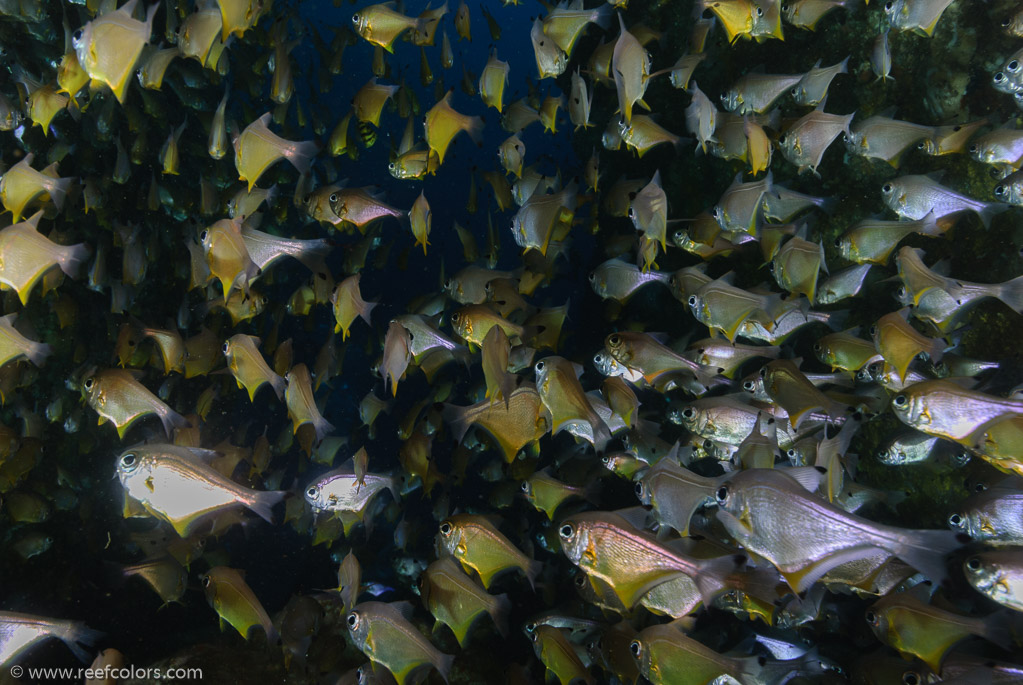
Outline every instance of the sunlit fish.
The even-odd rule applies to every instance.
[[[902,218],[920,220],[932,212],[936,221],[961,212],[970,211],[975,212],[985,227],[989,226],[992,217],[1008,208],[1004,203],[990,203],[974,199],[941,185],[935,178],[923,175],[910,175],[900,177],[886,183],[881,188],[882,198],[886,205]]]

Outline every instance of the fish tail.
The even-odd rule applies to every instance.
[[[1020,276],[1004,283],[999,286],[997,292],[997,298],[1014,310],[1018,312],[1023,312],[1023,276]]]
[[[535,588],[535,581],[542,569],[542,565],[541,562],[534,560],[530,560],[522,569],[530,584],[531,588]]]
[[[446,683],[449,682],[449,676],[454,659],[454,655],[449,655],[438,651],[436,659],[433,664]]]
[[[472,423],[465,408],[445,403],[442,414],[444,419],[449,425],[456,442],[461,442]]]
[[[326,436],[334,431],[335,427],[323,417],[319,416],[314,421],[314,427],[317,438],[318,441],[322,441]]]
[[[309,172],[313,160],[319,152],[319,145],[314,141],[305,141],[303,142],[296,142],[284,148],[281,152],[301,174],[305,174]]]
[[[493,605],[488,611],[500,635],[507,637],[509,633],[509,621],[508,617],[511,610],[511,602],[506,594],[495,595]]]
[[[481,141],[482,132],[484,124],[482,120],[479,116],[473,116],[469,117],[466,117],[463,128],[473,141],[477,143]]]
[[[283,399],[286,386],[284,378],[274,373],[270,379],[270,384],[279,400]]]
[[[80,243],[76,245],[63,247],[59,261],[59,264],[62,271],[71,278],[77,278],[81,267],[87,259],[91,256],[92,252],[91,248],[85,243]]]
[[[590,21],[596,24],[602,29],[607,30],[610,25],[612,17],[612,8],[610,4],[605,3],[594,10],[590,17]]]
[[[175,428],[185,428],[191,426],[190,422],[183,416],[165,405],[164,407],[165,411],[161,412],[160,417],[168,437],[172,437]]]
[[[45,363],[46,358],[52,354],[52,348],[49,344],[43,343],[32,342],[25,351],[26,356],[35,366],[40,367]]]
[[[994,203],[985,203],[977,212],[978,216],[985,228],[990,228],[991,219],[996,215],[1008,209],[1009,205],[1006,203],[992,202]]]
[[[48,193],[50,198],[58,212],[62,210],[63,205],[72,183],[76,180],[72,177],[53,179],[51,183],[46,184]]]
[[[82,663],[89,663],[92,659],[90,653],[86,651],[85,647],[90,647],[105,634],[101,631],[89,628],[85,624],[78,622],[69,622],[58,636]]]
[[[945,563],[946,556],[962,546],[958,536],[954,531],[931,530],[913,530],[907,531],[899,530],[894,538],[898,541],[894,546],[889,544],[885,547],[900,559],[925,575],[935,584],[942,582],[948,575]]]
[[[274,524],[273,517],[272,508],[285,497],[287,491],[258,491],[253,494],[250,500],[245,503],[248,508],[269,523]]]

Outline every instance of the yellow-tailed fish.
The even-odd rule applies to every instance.
[[[392,392],[392,396],[396,396],[396,392],[399,381],[403,378],[406,370],[411,360],[411,339],[409,333],[399,322],[391,320],[384,341],[381,369],[384,373],[385,382],[389,381]]]
[[[442,40],[440,61],[444,70],[453,67],[454,57],[450,41],[445,31],[442,30]],[[482,84],[480,89],[482,93]]]
[[[805,295],[811,303],[815,302],[818,276],[821,269],[828,269],[824,260],[823,244],[805,241],[805,226],[799,234],[786,241],[776,253],[771,268],[776,281],[780,287],[795,295]]]
[[[536,18],[533,23],[530,36],[539,75],[541,79],[556,77],[563,73],[567,67],[568,58],[564,51],[557,45],[555,41],[544,34],[543,25],[540,19]]]
[[[505,461],[511,464],[520,450],[534,444],[551,429],[540,396],[530,383],[512,391],[507,403],[493,402],[489,399],[467,407],[445,406],[445,418],[452,426],[452,433],[461,440],[472,424],[478,425],[491,435],[503,454]]]
[[[71,278],[77,278],[81,266],[92,252],[85,243],[69,246],[60,245],[41,235],[37,229],[42,213],[38,212],[27,220],[16,223],[0,230],[0,283],[16,291],[22,304],[26,305],[34,287],[50,269],[57,267]]]
[[[247,181],[250,192],[263,173],[278,160],[285,158],[301,173],[308,172],[313,159],[319,150],[318,144],[313,141],[300,142],[288,141],[271,132],[268,127],[272,114],[268,112],[251,123],[233,141],[235,152],[235,164],[240,180]]]
[[[996,615],[983,618],[965,616],[946,611],[926,603],[917,593],[926,586],[917,586],[911,590],[891,593],[879,600],[866,611],[865,618],[878,639],[896,649],[905,658],[918,657],[936,672],[940,671],[943,659],[953,645],[971,635],[983,637],[1009,650],[1011,643],[1007,617]]]
[[[961,444],[970,444],[971,437],[999,421],[1023,415],[1023,401],[1000,397],[965,388],[949,378],[917,382],[900,391],[892,400],[893,414],[904,423],[925,433],[947,438]]]
[[[582,434],[589,439],[598,453],[602,453],[611,438],[610,430],[590,403],[578,379],[582,371],[581,367],[576,368],[570,361],[561,357],[550,356],[536,363],[536,388],[545,406],[552,415],[552,435],[567,429],[577,436],[582,428]],[[589,424],[584,428],[581,423]]]
[[[208,601],[220,618],[222,627],[226,623],[235,628],[244,639],[248,639],[252,628],[257,625],[263,628],[268,645],[280,645],[280,636],[259,600],[245,582],[243,572],[224,566],[218,566],[211,569],[200,578]]]
[[[429,244],[428,237],[432,227],[432,214],[428,203],[422,191],[413,204],[409,212],[409,221],[411,230],[417,246],[421,245],[425,256]]]
[[[511,606],[507,595],[490,595],[464,572],[459,563],[450,557],[445,557],[430,564],[420,576],[418,584],[423,603],[439,623],[446,625],[450,628],[461,646],[465,645],[469,631],[483,613],[489,614],[502,635],[506,635],[508,616]]]
[[[722,277],[701,287],[693,294],[689,295],[687,302],[696,319],[711,329],[722,333],[733,343],[741,324],[754,313],[765,313],[772,322],[777,314],[796,308],[794,304],[783,302],[777,294],[759,294],[740,289],[731,285],[729,278]]]
[[[617,513],[602,511],[593,511],[573,515],[559,523],[558,534],[562,549],[567,558],[589,576],[591,582],[598,581],[608,586],[626,608],[632,608],[652,588],[685,575],[696,582],[702,595],[708,598],[724,585],[721,577],[735,566],[735,561],[731,556],[713,560],[698,560],[682,554],[657,541],[651,533],[639,530]]]
[[[985,227],[989,226],[993,216],[1008,209],[1008,205],[998,202],[987,202],[975,199],[940,184],[935,177],[924,175],[906,175],[882,184],[881,190],[883,202],[903,219],[923,219],[930,213],[939,221],[965,211],[973,211]]]
[[[226,340],[222,346],[222,350],[227,360],[228,368],[240,387],[244,387],[250,397],[250,401],[254,401],[255,394],[263,384],[269,383],[280,401],[283,397],[285,386],[285,380],[271,370],[259,350],[260,339],[254,336],[239,333]]]
[[[340,188],[327,197],[331,210],[338,220],[353,224],[364,233],[367,225],[381,218],[390,217],[403,221],[407,216],[407,212],[393,207],[382,201],[382,195],[371,188]]]
[[[363,86],[355,95],[352,100],[353,112],[359,121],[372,123],[375,127],[379,127],[382,110],[387,101],[393,97],[394,93],[398,90],[398,86],[390,86],[378,84],[375,76]]]
[[[446,151],[451,142],[461,131],[465,131],[474,141],[478,141],[483,127],[483,122],[479,117],[460,114],[452,108],[450,103],[451,95],[450,90],[425,116],[425,136],[427,143],[432,150],[436,151],[439,158],[439,163],[443,162]]]
[[[322,441],[325,436],[334,430],[334,426],[323,417],[316,405],[313,395],[312,381],[307,367],[303,364],[297,364],[285,376],[286,385],[285,392],[285,400],[289,416],[293,424],[293,432],[297,432],[299,427],[306,424],[312,424],[315,430],[317,441]]]
[[[498,148],[498,158],[504,168],[506,173],[514,174],[517,178],[521,179],[525,153],[525,148],[524,144],[518,136],[512,135],[502,143]]]
[[[911,31],[929,37],[933,36],[937,24],[943,13],[951,4],[953,0],[895,0],[890,4],[885,5],[885,12],[892,28],[902,31]]]
[[[178,32],[177,43],[179,50],[184,57],[194,59],[204,66],[209,67],[215,66],[216,62],[212,59],[215,49],[219,52],[223,51],[224,43],[219,40],[222,32],[222,18],[219,10],[213,2],[207,2],[196,7],[196,10],[184,18]]]
[[[160,419],[169,438],[175,428],[189,425],[187,420],[164,403],[137,380],[134,372],[122,369],[106,369],[91,374],[82,382],[87,402],[99,415],[101,423],[109,419],[116,426],[119,437],[123,439],[125,433],[135,421],[145,416],[156,414]]]
[[[354,274],[338,284],[330,299],[336,322],[334,332],[343,332],[343,340],[348,338],[350,327],[356,317],[361,317],[367,324],[371,325],[370,315],[377,302],[367,302],[363,299],[359,288],[360,274]]]
[[[14,326],[19,315],[13,313],[0,317],[0,366],[14,360],[25,359],[30,361],[36,366],[42,366],[53,351],[50,345],[31,340],[20,333]]]
[[[257,491],[238,484],[219,473],[208,463],[219,453],[209,450],[157,443],[131,447],[118,456],[116,466],[117,473],[126,495],[139,503],[151,515],[172,525],[180,537],[185,538],[209,524],[213,518],[227,510],[247,508],[272,524],[272,507],[283,499],[285,491]]]
[[[664,381],[670,379],[679,379],[686,383],[697,380],[703,383],[711,383],[716,370],[703,367],[678,354],[646,333],[627,331],[622,331],[608,335],[605,339],[605,349],[614,360],[628,369],[637,372],[646,382],[659,385]]]
[[[456,10],[454,21],[456,31],[459,36],[459,40],[465,39],[471,42],[471,26],[470,24],[471,18],[469,9],[464,0],[461,0]]]
[[[652,270],[642,271],[635,265],[618,258],[614,258],[604,262],[591,272],[589,276],[589,282],[595,293],[605,299],[612,299],[625,303],[637,290],[650,283],[660,283],[667,286],[669,278],[668,274]]]
[[[844,139],[848,151],[868,158],[884,159],[894,167],[898,167],[903,153],[911,146],[923,140],[929,139],[934,133],[935,128],[906,121],[897,120],[887,116],[880,115],[871,117],[852,127]]]
[[[711,683],[755,683],[762,669],[759,658],[755,656],[742,658],[724,656],[686,635],[681,627],[669,623],[653,625],[643,630],[630,644],[630,651],[638,664],[640,672],[654,685],[707,685]]]
[[[674,134],[661,126],[651,118],[645,115],[633,115],[631,123],[626,123],[623,119],[620,123],[620,140],[635,151],[641,159],[651,148],[661,144],[669,144],[677,147],[682,141],[681,137]]]
[[[940,361],[946,345],[943,340],[925,336],[912,327],[907,320],[908,308],[895,312],[891,312],[881,317],[871,329],[871,334],[874,339],[878,351],[884,358],[898,373],[901,378],[906,378],[906,372],[913,359],[923,351],[934,364]]]
[[[471,569],[477,572],[485,588],[489,588],[495,576],[504,571],[514,568],[521,570],[532,587],[541,568],[541,563],[530,559],[520,551],[485,517],[468,514],[458,514],[447,518],[440,525],[436,540],[437,554],[447,554],[458,560],[466,570]]]
[[[778,146],[783,156],[791,163],[797,167],[800,174],[809,169],[815,174],[825,152],[832,142],[841,134],[849,135],[849,126],[855,114],[837,115],[823,112],[821,107],[798,120],[779,137]]]
[[[76,52],[72,49],[63,56],[57,70],[57,83],[59,87],[57,93],[73,97],[90,82],[89,74],[79,64]],[[140,81],[142,81],[142,73],[140,69]]]
[[[149,327],[143,327],[140,332],[146,337],[153,339],[159,350],[164,366],[164,372],[168,375],[172,372],[184,373],[185,345],[179,331],[172,329],[160,329]]]
[[[554,520],[554,515],[561,504],[567,500],[574,497],[588,499],[592,497],[592,488],[575,487],[554,478],[548,473],[548,468],[535,473],[521,483],[521,488],[524,495],[537,510],[544,512],[549,520]]]
[[[552,8],[543,19],[542,28],[545,35],[553,40],[558,47],[570,58],[575,43],[582,34],[587,24],[594,23],[604,29],[610,24],[611,16],[611,7],[605,4],[589,10],[582,9],[582,3],[564,3]]]
[[[159,160],[162,166],[162,173],[166,175],[178,175],[178,168],[180,160],[180,155],[178,149],[178,141],[186,126],[187,119],[176,129],[170,133],[159,153]]]
[[[619,15],[620,34],[614,45],[610,70],[618,93],[619,110],[625,122],[631,122],[633,107],[637,102],[646,109],[650,109],[642,99],[646,91],[651,76],[649,55],[640,42],[626,29],[623,18]]]
[[[165,606],[173,602],[180,602],[187,588],[188,582],[188,574],[186,569],[172,557],[167,556],[144,561],[140,563],[117,568],[124,578],[133,577],[141,578],[159,595]]]
[[[410,621],[412,606],[406,602],[386,603],[372,601],[359,604],[346,616],[350,641],[373,662],[386,668],[400,685],[415,681],[423,669],[433,666],[447,682],[454,657],[441,652],[428,641]]]
[[[517,377],[508,371],[508,365],[511,346],[507,336],[501,326],[492,326],[484,338],[482,345],[482,367],[486,384],[486,391],[485,395],[492,403],[499,398],[504,400],[505,408],[510,409],[510,399],[517,383]]]
[[[148,45],[139,64],[138,79],[143,88],[154,90],[160,90],[167,70],[173,60],[182,55],[177,47],[160,49]]]
[[[229,140],[225,120],[225,113],[229,91],[225,88],[225,92],[214,114],[210,127],[207,150],[212,158],[218,160],[223,158],[227,153]]]
[[[546,668],[548,674],[552,674],[562,685],[581,682],[592,685],[596,682],[577,652],[575,647],[562,630],[549,625],[542,624],[536,626],[534,630],[527,633],[533,644],[534,652],[536,656]]]
[[[140,56],[152,33],[152,22],[160,3],[155,3],[147,8],[145,21],[139,21],[132,16],[138,0],[130,0],[126,4],[115,10],[97,17],[76,31],[73,37],[73,44],[80,64],[94,81],[105,84],[111,88],[122,106],[125,100],[128,84]]]
[[[772,400],[786,412],[793,428],[797,428],[811,412],[820,411],[826,412],[832,418],[836,419],[843,414],[843,407],[837,402],[826,395],[807,379],[792,360],[784,359],[777,359],[763,366],[761,373],[765,390]]]
[[[393,43],[395,39],[407,30],[423,31],[426,24],[423,19],[408,17],[393,10],[387,2],[368,6],[361,9],[352,18],[356,32],[363,38],[372,44],[382,47],[389,52],[393,52]],[[446,11],[446,2],[443,10]]]
[[[427,9],[420,13],[417,18],[420,25],[413,27],[412,41],[414,45],[421,46],[434,46],[436,33],[442,19],[448,12],[448,2],[445,0],[441,5],[431,10],[428,2]]]
[[[205,229],[199,237],[211,274],[220,281],[224,297],[229,296],[232,290],[236,288],[247,293],[252,282],[260,273],[260,269],[251,258],[241,232],[243,218],[239,216],[234,219],[222,219]]]
[[[57,174],[57,163],[55,162],[41,171],[37,171],[31,167],[35,155],[29,152],[23,159],[5,171],[0,179],[0,200],[6,210],[12,212],[14,224],[21,221],[26,208],[34,201],[41,198],[51,201],[58,212],[62,210],[64,202],[74,180],[72,177],[60,178]]]
[[[835,240],[835,245],[843,258],[858,264],[875,263],[885,266],[896,246],[909,235],[916,234],[933,237],[940,236],[950,229],[954,222],[946,220],[937,221],[932,211],[919,220],[910,220],[889,221],[876,219],[867,219],[860,221]]]

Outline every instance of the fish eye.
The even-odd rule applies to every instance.
[[[228,341],[225,341],[222,346],[222,351],[225,355],[229,354],[230,344]]]
[[[778,139],[779,146],[780,145],[785,145],[787,136],[786,134],[782,134]]]
[[[94,384],[94,379],[95,378],[91,377],[84,381],[84,387],[87,391],[92,389],[92,388]]]
[[[694,295],[689,296],[689,297],[687,301],[689,306],[692,307],[696,307],[698,303],[698,298]]]
[[[893,400],[893,405],[898,408],[904,408],[908,403],[908,398],[903,394],[898,394]]]
[[[535,364],[535,369],[537,373],[541,373],[544,371],[545,367],[545,363],[546,362],[540,361]]]
[[[538,633],[534,631],[534,632],[530,633],[530,638],[532,642],[536,643],[539,639],[539,635]]]
[[[695,410],[691,407],[686,407],[681,413],[682,417],[685,419],[691,420],[695,418],[696,414]]]
[[[813,344],[813,350],[816,352],[821,352],[823,348],[819,341]]]
[[[208,588],[211,582],[211,579],[209,575],[204,575],[201,579],[202,584],[204,588]]]
[[[570,540],[575,536],[575,531],[574,526],[570,523],[565,523],[560,527],[559,532],[560,537],[566,540]]]
[[[642,499],[644,491],[644,487],[642,482],[637,482],[635,486],[635,492],[637,496]]]
[[[530,622],[525,625],[525,631],[530,634],[536,632],[538,625],[534,622]],[[578,576],[581,577],[583,576]]]
[[[948,526],[955,528],[961,528],[964,522],[963,518],[960,514],[954,513],[949,516],[948,521]]]
[[[767,372],[766,367],[762,367],[758,372],[761,379],[766,379],[766,374]]]
[[[528,481],[522,481],[520,487],[523,493],[529,494],[530,488]]]
[[[640,659],[643,651],[641,642],[638,640],[633,640],[630,645],[630,651],[635,659]]]
[[[354,23],[358,24],[360,20],[360,15],[358,14],[354,14],[352,18],[353,23]]]
[[[311,499],[315,499],[318,494],[318,489],[314,486],[308,488],[306,492],[306,496]]]
[[[789,448],[786,452],[786,456],[790,459],[794,459],[798,456],[798,452],[793,448]]]
[[[357,629],[360,623],[360,616],[357,612],[353,611],[348,615],[347,619],[347,623],[350,629],[353,630]]]
[[[781,6],[781,10],[783,13],[787,13],[789,8],[789,4],[782,4]]]
[[[621,337],[617,334],[612,334],[608,339],[608,344],[613,347],[618,347],[621,343]]]
[[[902,681],[902,685],[919,685],[920,681],[920,676],[916,672],[908,671],[903,674]]]
[[[999,197],[1006,195],[1006,187],[1003,185],[998,185],[994,190],[994,194]]]
[[[974,143],[970,145],[969,150],[970,153],[974,154],[978,153],[980,149],[978,144]]]
[[[396,165],[394,162],[390,162],[388,166],[389,170],[393,171],[396,167]]]
[[[993,80],[995,84],[1000,83],[1005,80],[1005,76],[1002,72],[998,72],[994,75]]]
[[[871,325],[868,332],[871,337],[875,337],[877,335],[878,331],[876,324],[875,325]]]
[[[841,237],[836,237],[834,241],[835,248],[836,247],[840,247],[842,242],[842,241]]]
[[[1012,60],[1006,65],[1006,69],[1011,72],[1017,72],[1020,68],[1020,63],[1016,60]]]
[[[329,197],[328,199],[330,203],[336,203],[338,200],[338,194],[336,193],[332,193]]]
[[[882,192],[886,194],[891,192],[892,190],[892,185],[889,183],[885,183],[882,188]]]
[[[449,536],[452,532],[453,528],[450,522],[446,521],[441,524],[440,529],[441,534],[445,536]]]
[[[757,17],[762,17],[764,13],[762,8],[758,6],[757,5],[756,10]]]
[[[591,272],[588,278],[591,283],[596,281],[596,276],[595,272]]]
[[[200,238],[200,242],[206,243],[209,234],[208,230],[205,230],[201,233]]]
[[[885,11],[887,12],[891,12],[893,8],[893,2],[890,1],[885,3]]]
[[[122,467],[126,469],[130,469],[134,467],[137,462],[137,455],[130,452],[123,455],[120,461]]]
[[[577,575],[574,580],[574,583],[580,590],[584,588],[586,579],[584,575]]]
[[[752,380],[747,380],[743,382],[743,389],[748,392],[753,392],[755,389],[755,384]]]
[[[717,490],[716,494],[716,498],[718,503],[723,505],[726,501],[728,497],[729,491],[727,486],[723,485]]]
[[[978,556],[973,556],[967,560],[965,564],[967,569],[973,571],[977,571],[981,569],[981,562]]]
[[[872,625],[876,625],[878,618],[876,614],[872,610],[868,610],[865,614],[865,618],[868,623]]]

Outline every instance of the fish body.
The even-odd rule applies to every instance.
[[[247,508],[267,521],[272,523],[272,507],[284,497],[284,491],[256,491],[240,485],[220,474],[205,461],[216,455],[215,451],[183,447],[171,444],[136,445],[118,456],[116,466],[117,475],[127,495],[141,504],[151,515],[172,525],[180,537],[185,538],[200,529],[217,515],[232,509]]]
[[[571,428],[574,423],[586,422],[591,430],[590,441],[598,453],[602,453],[611,438],[610,431],[605,423],[598,415],[586,396],[579,381],[573,364],[562,357],[550,356],[536,363],[536,388],[544,405],[551,414],[553,422],[551,430],[553,434]]]
[[[917,531],[877,524],[849,513],[817,497],[784,471],[772,469],[747,469],[732,476],[717,491],[718,517],[734,538],[748,550],[769,560],[797,593],[809,587],[823,574],[840,564],[883,551],[896,556],[934,580],[945,577],[943,557],[959,546],[954,536],[945,531]]]
[[[90,657],[86,647],[90,647],[102,635],[97,631],[90,629],[83,623],[75,621],[55,619],[15,612],[0,611],[0,666],[7,668],[16,662],[22,656],[33,650],[36,645],[50,638],[56,638],[64,642],[81,662],[90,663]]]
[[[829,114],[817,109],[801,118],[785,131],[778,141],[779,148],[785,158],[797,168],[799,173],[809,170],[815,173],[828,147],[841,134],[849,135],[851,122],[855,114],[843,115]]]
[[[430,564],[420,577],[420,591],[424,604],[438,622],[447,625],[452,631],[461,646],[465,645],[470,630],[482,614],[489,614],[502,635],[507,633],[507,615],[510,609],[510,601],[506,595],[491,595],[463,571],[457,561],[450,557],[445,557]]]
[[[247,640],[253,626],[259,625],[264,631],[269,645],[276,645],[280,643],[280,636],[260,602],[244,579],[243,572],[224,566],[218,566],[211,569],[200,578],[208,601],[220,617],[222,623],[228,623],[233,627]]]
[[[538,16],[533,22],[530,34],[530,38],[540,79],[557,77],[567,69],[568,57],[555,41],[544,34],[542,21]]]
[[[438,554],[444,553],[454,557],[467,572],[471,569],[477,572],[484,587],[488,589],[498,573],[514,568],[520,569],[532,586],[540,570],[540,563],[530,559],[520,551],[486,518],[469,514],[458,514],[447,518],[441,523],[436,539]]]
[[[428,146],[438,154],[439,163],[443,163],[446,151],[451,142],[460,132],[465,131],[474,141],[478,141],[483,124],[482,120],[476,116],[467,116],[459,113],[452,108],[450,103],[451,93],[450,90],[436,105],[427,112],[425,120],[425,136]]]
[[[894,0],[891,4],[886,4],[885,12],[892,28],[902,31],[911,31],[929,37],[933,36],[937,24],[943,13],[954,0]]]
[[[244,387],[249,395],[250,401],[254,401],[255,394],[263,384],[270,384],[278,399],[282,399],[285,387],[285,381],[270,368],[259,351],[260,340],[256,337],[244,334],[236,334],[223,343],[223,352],[227,360],[228,368],[237,381],[239,387]]]
[[[622,302],[626,302],[636,290],[650,283],[660,283],[666,285],[670,275],[653,270],[643,271],[633,264],[624,261],[619,258],[613,258],[599,265],[590,275],[589,279],[591,286],[596,294],[605,299],[612,299]]]
[[[365,7],[352,17],[352,22],[358,35],[374,45],[380,46],[389,52],[393,52],[393,43],[401,34],[410,29],[421,32],[425,27],[424,20],[417,18],[408,17],[392,9],[390,3],[381,3]]]
[[[163,402],[138,381],[133,373],[124,369],[105,369],[97,372],[87,377],[83,382],[87,403],[100,415],[100,423],[107,420],[111,421],[115,426],[121,439],[133,423],[142,417],[154,414],[158,416],[163,424],[167,436],[171,437],[175,428],[187,426],[189,422]]]
[[[934,127],[920,125],[909,122],[896,120],[885,116],[874,116],[852,127],[845,141],[847,149],[851,152],[865,157],[882,159],[897,167],[904,151],[918,142],[930,138],[934,133]]]
[[[740,114],[761,114],[767,112],[781,96],[792,89],[805,78],[805,74],[784,75],[766,74],[755,72],[749,72],[742,77],[728,90],[721,95],[722,106],[729,112]]]
[[[1005,549],[1001,550],[983,551],[966,559],[963,565],[964,574],[969,582],[976,590],[1000,604],[1016,611],[1023,611],[1023,552],[1018,549]]]
[[[884,184],[881,189],[882,198],[886,205],[902,218],[918,220],[933,212],[936,221],[961,212],[970,211],[976,213],[986,228],[989,224],[993,216],[1007,209],[1007,205],[1000,203],[990,203],[974,199],[941,185],[933,178],[923,175],[909,175],[897,178]]]
[[[485,105],[495,108],[500,114],[503,110],[504,105],[503,97],[510,68],[508,63],[497,59],[497,52],[493,50],[481,74],[478,89],[481,97]]]
[[[45,195],[58,211],[62,210],[66,196],[74,179],[70,177],[58,178],[55,163],[42,171],[37,171],[31,167],[35,155],[29,153],[0,176],[0,200],[6,210],[12,212],[14,225],[21,222],[25,209],[34,201]]]
[[[385,667],[400,685],[410,682],[415,682],[413,674],[429,666],[436,668],[446,682],[454,657],[441,652],[429,642],[409,620],[412,607],[406,603],[387,603],[371,601],[358,604],[346,617],[350,641],[374,663]]]
[[[92,80],[109,86],[121,104],[125,102],[127,87],[143,49],[151,36],[153,19],[160,4],[155,3],[147,8],[145,21],[136,20],[132,15],[138,0],[129,0],[124,6],[97,17],[75,32],[72,42],[80,64]]]
[[[461,441],[471,425],[478,425],[492,436],[507,463],[512,463],[520,450],[535,443],[549,431],[549,424],[541,398],[532,384],[525,384],[512,391],[506,402],[493,402],[489,399],[467,407],[458,407],[451,405],[445,408],[445,420],[452,425],[452,433]]]
[[[201,233],[200,239],[210,272],[221,283],[223,295],[227,298],[235,288],[247,293],[251,283],[260,272],[260,268],[253,262],[242,235],[242,223],[243,219],[240,215],[234,219],[220,219]]]
[[[340,221],[351,223],[364,232],[367,225],[376,220],[389,217],[404,220],[407,213],[384,202],[379,195],[370,188],[341,188],[327,196],[329,205],[335,217]]]
[[[755,676],[761,670],[756,657],[743,659],[727,657],[720,654],[684,634],[681,629],[670,624],[657,624],[644,629],[630,644],[630,650],[638,663],[642,674],[654,685],[707,685],[711,683],[738,683],[742,685],[755,682]]]
[[[273,133],[268,126],[272,114],[267,112],[247,126],[233,141],[235,153],[235,165],[240,180],[247,181],[249,192],[267,169],[281,159],[286,159],[301,173],[308,172],[313,159],[318,152],[318,145],[314,141],[298,142],[286,140]]]
[[[972,447],[970,437],[999,420],[1023,415],[1023,401],[1003,398],[964,388],[954,382],[944,379],[924,381],[908,386],[892,399],[892,408],[895,416],[907,425],[928,434],[946,438]]]
[[[30,361],[36,366],[42,366],[47,358],[53,353],[50,345],[30,340],[13,327],[18,315],[13,313],[0,317],[0,366],[12,361],[23,359]]]
[[[293,424],[293,431],[297,432],[299,427],[306,424],[313,424],[317,441],[322,441],[328,434],[334,430],[334,426],[323,417],[316,405],[313,395],[312,379],[307,368],[304,364],[298,364],[285,374],[285,400],[289,417]]]
[[[792,89],[791,93],[796,104],[816,107],[825,100],[831,82],[837,75],[848,73],[848,64],[849,56],[842,61],[827,67],[820,67],[820,61],[811,68]],[[837,6],[844,6],[844,2],[836,2],[832,0],[803,0],[793,4],[813,4]]]
[[[308,486],[304,492],[304,497],[315,512],[328,512],[339,516],[346,513],[364,516],[371,501],[384,490],[389,490],[396,501],[400,501],[396,482],[390,477],[368,473],[357,475],[346,465],[337,470],[322,476]]]

